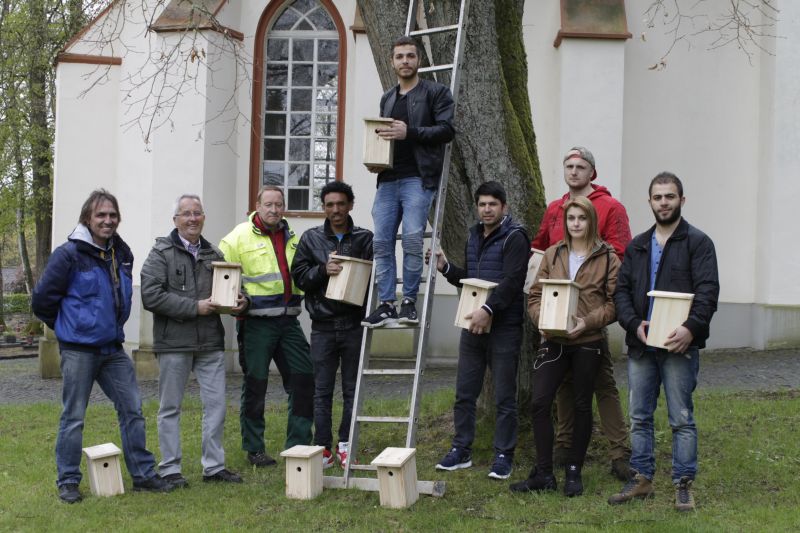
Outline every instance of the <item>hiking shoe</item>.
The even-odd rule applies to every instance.
[[[276,460],[269,456],[264,451],[252,453],[248,451],[247,458],[251,465],[258,467],[262,467],[273,466],[277,464]]]
[[[347,464],[349,451],[349,442],[338,442],[336,450],[336,456],[342,468],[345,468]]]
[[[415,301],[406,298],[402,300],[399,314],[398,315],[398,323],[416,324],[420,323],[419,322],[416,309]]]
[[[223,469],[213,474],[206,476],[205,474],[203,477],[203,482],[216,482],[239,483],[243,483],[243,479],[237,474],[226,469]]]
[[[565,447],[557,447],[554,449],[553,462],[554,467],[565,467],[569,461],[570,454],[571,452],[571,448]]]
[[[628,456],[611,460],[611,473],[621,481],[626,481],[635,476],[635,472],[630,467],[630,461]]]
[[[608,500],[609,505],[616,505],[629,502],[634,499],[644,499],[654,497],[655,493],[652,482],[642,475],[637,473],[634,477],[628,480],[619,493],[613,494]]]
[[[497,454],[495,457],[494,462],[487,476],[494,479],[508,479],[512,472],[512,458],[504,454]]]
[[[471,454],[466,450],[455,447],[453,447],[450,451],[435,467],[438,470],[444,470],[451,471],[468,468],[472,466]]]
[[[177,488],[183,488],[188,487],[188,481],[183,477],[181,473],[172,473],[161,477]]]
[[[334,457],[330,449],[326,448],[323,451],[322,464],[323,470],[330,468],[334,466]]]
[[[362,320],[361,325],[370,328],[376,328],[388,324],[397,322],[398,316],[394,305],[390,303],[381,303],[373,312]]]
[[[69,504],[80,502],[83,499],[79,491],[78,484],[74,483],[68,483],[58,487],[59,493],[59,497],[62,502]]]
[[[152,477],[144,481],[133,481],[133,491],[160,492],[169,492],[175,489],[177,487],[168,481],[162,478],[157,474]]]
[[[675,486],[675,510],[682,512],[686,512],[695,510],[695,503],[691,488],[693,481],[687,477],[683,476]]]
[[[556,480],[552,473],[550,474],[545,474],[539,473],[535,467],[534,467],[526,480],[511,484],[508,488],[513,492],[538,492],[555,491],[557,488]]]
[[[564,494],[568,497],[580,496],[583,492],[583,487],[580,467],[574,464],[570,464],[565,467],[565,475]]]

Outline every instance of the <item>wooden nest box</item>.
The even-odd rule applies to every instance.
[[[365,166],[383,168],[392,168],[393,164],[393,157],[394,141],[383,139],[376,132],[376,128],[385,127],[392,123],[394,119],[388,118],[364,118],[364,145],[363,162]]]
[[[694,294],[653,290],[647,293],[647,296],[654,298],[651,316],[648,327],[647,342],[648,346],[667,349],[664,343],[670,334],[687,320],[693,300]]]
[[[467,329],[471,326],[471,320],[466,319],[465,316],[478,310],[485,304],[492,290],[498,285],[497,283],[475,278],[460,279],[462,286],[461,294],[455,320],[455,326]],[[486,332],[488,333],[491,327],[488,327]]]
[[[542,279],[542,290],[539,322],[538,326],[541,331],[553,335],[562,336],[575,327],[574,316],[577,310],[580,285],[570,280],[548,279]]]

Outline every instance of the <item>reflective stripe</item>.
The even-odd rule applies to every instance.
[[[253,309],[247,313],[248,316],[263,317],[290,316],[298,316],[301,312],[301,307],[283,307],[279,308],[271,308]]]
[[[266,273],[261,275],[255,276],[242,276],[242,281],[248,283],[257,283],[278,281],[282,281],[282,276],[280,272],[275,273]]]

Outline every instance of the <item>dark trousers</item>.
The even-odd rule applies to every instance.
[[[490,333],[479,335],[472,334],[467,330],[461,331],[454,411],[455,436],[451,445],[470,451],[474,440],[476,420],[476,403],[481,391],[487,366],[491,369],[493,380],[496,410],[496,421],[494,439],[495,452],[513,456],[517,441],[517,425],[516,381],[522,334],[522,325],[509,326],[493,325]]]
[[[613,363],[608,345],[607,333],[604,328],[603,353],[595,382],[595,396],[597,403],[601,431],[609,441],[609,456],[611,460],[630,458],[631,451],[628,442],[629,433],[621,407],[619,392],[615,381]],[[557,393],[556,400],[557,417],[556,448],[570,448],[572,444],[574,410],[572,392],[572,377],[569,371]]]
[[[288,394],[288,416],[285,449],[298,444],[309,445],[312,440],[314,378],[308,343],[296,317],[292,316],[276,317],[248,317],[238,323],[240,347],[240,362],[244,375],[241,402],[240,419],[243,450],[253,453],[265,451],[264,435],[265,429],[264,411],[270,361],[274,360],[282,377],[284,388]]]
[[[341,363],[341,380],[343,403],[343,410],[338,432],[338,442],[349,442],[350,426],[357,378],[363,327],[358,327],[346,330],[324,331],[312,330],[311,335],[311,355],[314,365],[315,390],[314,395],[314,408],[315,444],[331,449],[332,445],[332,406],[337,370]]]
[[[576,345],[565,345],[546,340],[542,345],[534,362],[532,410],[534,437],[537,455],[537,470],[544,474],[551,474],[553,470],[553,449],[554,433],[552,417],[552,407],[556,392],[568,371],[572,372],[572,389],[574,397],[574,417],[572,443],[568,463],[582,466],[591,436],[592,424],[592,399],[595,381],[602,355],[602,341]]]

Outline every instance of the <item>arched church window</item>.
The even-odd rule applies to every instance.
[[[275,185],[283,187],[288,211],[322,211],[318,192],[327,182],[335,180],[341,165],[341,150],[337,150],[339,142],[340,122],[343,118],[340,105],[343,39],[332,14],[326,6],[335,11],[331,3],[318,0],[294,0],[281,4],[270,18],[272,22],[258,46],[262,46],[262,89],[256,97],[261,99],[259,150],[261,154],[256,189],[262,185]]]

